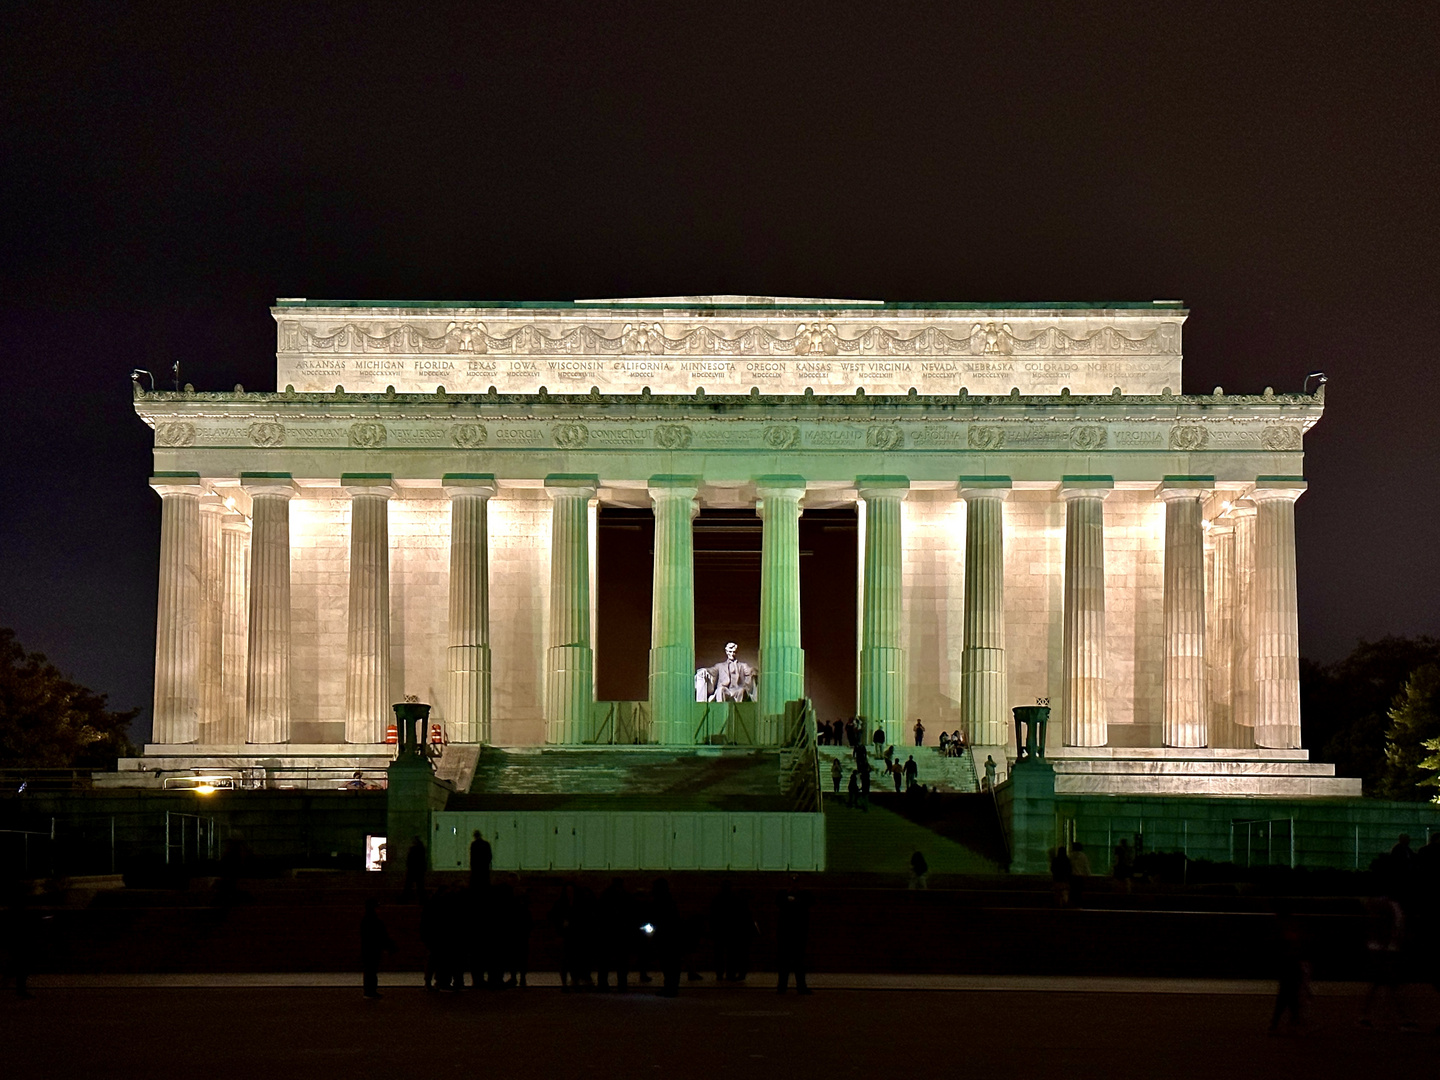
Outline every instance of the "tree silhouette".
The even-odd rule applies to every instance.
[[[119,756],[135,753],[125,732],[140,710],[117,712],[107,709],[107,697],[69,680],[40,653],[27,653],[11,629],[0,628],[0,768],[110,768]]]

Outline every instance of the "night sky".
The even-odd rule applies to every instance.
[[[1440,4],[768,4],[558,5],[528,0],[518,4],[232,5],[8,4],[0,46],[0,340],[7,391],[0,399],[0,624],[123,708],[150,703],[160,501],[147,489],[150,432],[132,413],[128,371],[148,367],[161,381],[175,361],[197,389],[274,389],[273,298],[526,299],[738,292],[927,301],[1184,300],[1193,312],[1185,328],[1185,393],[1298,391],[1308,371],[1328,372],[1326,417],[1307,440],[1308,493],[1297,505],[1302,653],[1333,660],[1362,637],[1440,632],[1437,604],[1437,343],[1437,50]]]

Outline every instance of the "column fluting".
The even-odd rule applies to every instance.
[[[162,498],[152,742],[164,744],[193,743],[198,738],[200,702],[201,588],[202,568],[200,506],[201,489],[198,474],[152,477],[151,486]]]
[[[695,686],[693,520],[698,512],[698,478],[658,476],[651,478],[649,492],[653,504],[655,521],[651,641],[649,673],[649,696],[652,712],[652,737],[658,744],[687,745],[694,741]]]
[[[757,511],[762,519],[761,594],[758,690],[760,725],[757,740],[763,745],[776,745],[781,739],[785,703],[805,697],[805,668],[800,625],[799,543],[798,527],[805,487],[803,477],[757,477]]]
[[[1255,714],[1255,744],[1261,748],[1298,748],[1301,744],[1299,689],[1299,656],[1294,505],[1306,488],[1303,480],[1274,480],[1269,487],[1257,482],[1253,497],[1257,505],[1254,596]]]
[[[290,709],[291,597],[289,508],[295,488],[292,480],[273,477],[249,478],[242,475],[242,483],[251,494],[252,518],[247,635],[246,725],[249,744],[281,744],[290,740],[291,713]]]
[[[546,491],[552,499],[550,606],[546,707],[548,744],[579,744],[590,736],[590,715],[594,697],[589,556],[589,503],[598,488],[598,477],[552,476],[546,479]]]
[[[1006,476],[961,481],[960,494],[966,503],[966,516],[961,711],[966,737],[973,745],[994,746],[1006,744],[1010,725],[1005,647],[1004,590],[1004,502],[1010,493],[1011,481]]]
[[[1231,713],[1234,723],[1241,729],[1240,736],[1253,744],[1256,705],[1254,636],[1255,630],[1255,536],[1257,509],[1252,499],[1236,503],[1232,511],[1234,526],[1234,587],[1231,688]]]
[[[1062,682],[1062,714],[1065,746],[1105,746],[1107,737],[1104,666],[1106,602],[1104,544],[1104,501],[1113,487],[1113,481],[1099,482],[1088,478],[1084,483],[1066,483],[1059,494],[1066,503],[1065,570],[1063,601]]]
[[[463,475],[451,474],[444,477],[444,489],[451,503],[448,649],[447,653],[448,693],[446,720],[450,742],[484,744],[491,740],[491,663],[489,617],[489,564],[488,503],[498,490],[493,475]]]
[[[862,600],[859,714],[870,732],[881,726],[888,745],[904,745],[907,670],[906,653],[902,647],[903,587],[903,502],[910,486],[907,477],[858,477],[857,488],[865,505],[864,584]]]
[[[248,609],[249,525],[243,514],[231,511],[224,516],[222,523],[222,614],[221,709],[215,742],[225,745],[238,745],[246,742],[246,668]]]
[[[1164,650],[1163,683],[1162,746],[1198,748],[1208,745],[1205,654],[1205,631],[1204,533],[1201,500],[1205,489],[1191,481],[1171,481],[1161,488],[1159,496],[1165,503],[1165,527],[1163,601]]]
[[[223,559],[222,520],[227,510],[218,495],[205,495],[200,499],[200,609],[199,690],[200,696],[198,741],[207,745],[219,742],[218,734],[222,724],[223,701],[222,690],[223,640]]]
[[[1221,517],[1208,532],[1210,567],[1207,603],[1206,644],[1207,689],[1210,703],[1209,745],[1213,747],[1238,748],[1249,744],[1249,732],[1235,724],[1233,713],[1233,667],[1235,604],[1235,529],[1233,519]]]
[[[391,668],[388,506],[393,489],[390,476],[345,476],[340,480],[351,500],[346,689],[345,736],[347,743],[383,743],[392,712],[390,673]]]

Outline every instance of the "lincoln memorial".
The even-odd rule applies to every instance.
[[[162,503],[153,734],[141,763],[384,761],[393,702],[420,699],[451,746],[777,745],[787,702],[826,696],[801,619],[820,593],[801,586],[802,522],[808,514],[852,515],[857,539],[842,628],[855,641],[844,706],[901,748],[918,717],[932,733],[959,729],[1005,773],[1015,755],[1012,707],[1047,702],[1058,791],[1289,795],[1359,794],[1300,747],[1294,503],[1304,494],[1303,441],[1323,412],[1323,392],[1181,393],[1183,306],[1177,302],[984,306],[738,296],[694,296],[547,303],[276,301],[276,392],[135,389],[135,410],[155,434],[152,486]],[[597,700],[599,521],[614,511],[653,519],[649,623],[623,645],[648,655],[647,681],[626,701]],[[715,701],[714,679],[733,679],[720,646],[697,649],[696,521],[721,510],[756,523],[758,632],[720,634],[737,646],[755,701]]]

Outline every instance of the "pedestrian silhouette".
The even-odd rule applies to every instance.
[[[470,889],[477,890],[486,888],[489,884],[493,855],[492,845],[485,840],[479,830],[474,830],[469,853]]]
[[[394,951],[395,946],[378,914],[378,900],[372,897],[365,900],[365,911],[360,924],[360,945],[362,974],[363,998],[370,1000],[377,999],[381,996],[378,990],[378,974],[383,952]]]
[[[621,878],[615,877],[600,896],[600,917],[597,965],[597,988],[602,991],[610,989],[609,977],[612,972],[615,977],[615,986],[618,991],[627,991],[630,945],[637,932],[638,921],[633,901]]]
[[[777,993],[785,994],[790,976],[794,976],[797,994],[811,994],[806,982],[806,958],[811,900],[808,894],[795,889],[781,890],[777,897],[777,931],[776,950],[778,974]]]

